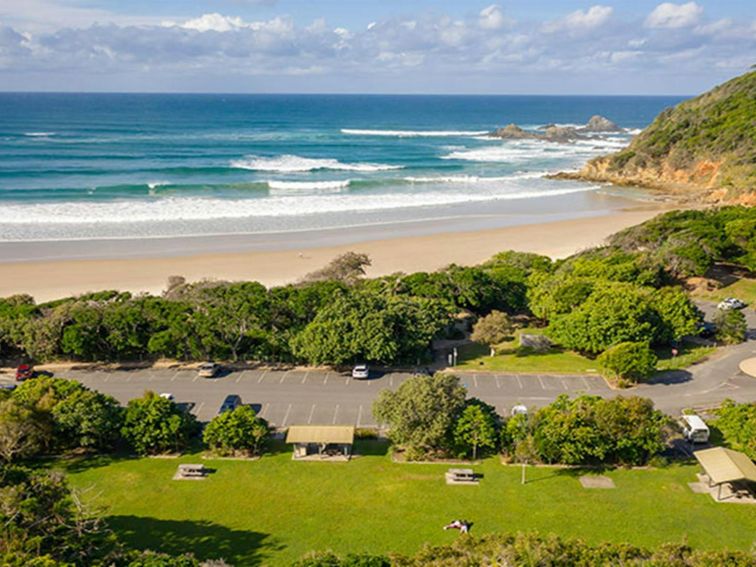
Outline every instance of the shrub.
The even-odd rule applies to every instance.
[[[472,340],[492,347],[501,343],[511,336],[513,328],[510,318],[505,313],[498,311],[492,311],[490,314],[481,318],[475,323],[471,337]]]
[[[205,428],[203,434],[203,441],[212,451],[222,456],[227,456],[239,453],[245,453],[251,455],[258,454],[269,435],[269,426],[265,420],[257,416],[255,412],[250,406],[242,405],[231,411],[223,412],[212,419]]]
[[[647,343],[639,342],[623,342],[608,349],[598,357],[597,361],[605,376],[612,379],[636,382],[643,380],[652,374],[656,368],[657,358]]]
[[[738,404],[732,400],[725,400],[716,412],[717,417],[715,425],[722,433],[726,444],[733,448],[744,452],[752,459],[756,460],[756,402]]]
[[[747,336],[748,327],[745,315],[740,311],[732,309],[728,310],[718,310],[713,319],[713,321],[716,326],[716,337],[718,341],[724,344],[736,344],[744,342]]]
[[[128,402],[125,414],[124,424],[121,430],[123,437],[134,449],[139,455],[156,454],[181,451],[187,447],[191,438],[198,430],[197,424],[193,415],[180,409],[174,402],[161,397],[153,392],[149,391],[141,398],[134,399]]]
[[[396,445],[405,450],[409,459],[420,459],[435,452],[447,452],[451,449],[453,428],[457,418],[465,406],[466,389],[459,383],[458,377],[439,373],[433,376],[415,376],[403,382],[397,390],[382,390],[373,405],[373,413],[380,422],[390,426],[390,439]]]

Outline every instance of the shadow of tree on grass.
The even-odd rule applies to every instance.
[[[271,535],[251,531],[235,530],[209,521],[167,520],[127,515],[117,515],[107,517],[108,524],[122,540],[131,547],[139,549],[158,551],[176,555],[192,553],[200,560],[222,559],[238,567],[261,565],[267,558],[267,552],[280,551],[285,546],[270,541]]]

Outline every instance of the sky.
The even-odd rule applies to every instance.
[[[756,3],[752,0],[665,2],[642,0],[597,3],[566,0],[527,1],[425,0],[0,0],[0,91],[223,92],[501,94],[696,94],[748,70],[756,61]]]

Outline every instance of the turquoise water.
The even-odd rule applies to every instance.
[[[578,167],[589,158],[620,148],[661,110],[680,101],[671,97],[381,96],[23,94],[0,94],[0,241],[143,236],[167,236],[281,231],[460,216],[490,210],[517,213],[527,208],[579,213],[597,208],[595,196],[604,189],[588,184],[542,180],[543,173]],[[485,138],[484,133],[513,121],[529,129],[550,123],[583,124],[593,114],[606,115],[628,131],[565,145],[536,141],[506,142]]]

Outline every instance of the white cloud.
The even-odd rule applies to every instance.
[[[218,13],[205,14],[197,18],[186,21],[180,24],[170,22],[165,25],[170,26],[176,26],[201,32],[213,31],[222,33],[246,27],[247,26],[240,17],[234,17],[224,16]]]
[[[543,27],[544,31],[553,32],[564,30],[569,31],[577,31],[594,29],[606,23],[613,13],[613,8],[609,6],[595,5],[586,10],[578,10],[571,13],[561,19],[546,23]]]
[[[493,4],[481,10],[479,16],[479,24],[482,29],[489,30],[497,30],[503,28],[511,22],[505,16],[499,5]]]
[[[703,12],[703,7],[694,2],[690,2],[683,4],[677,4],[666,2],[659,5],[650,13],[645,22],[646,26],[652,28],[668,28],[672,29],[688,27],[697,23]]]

